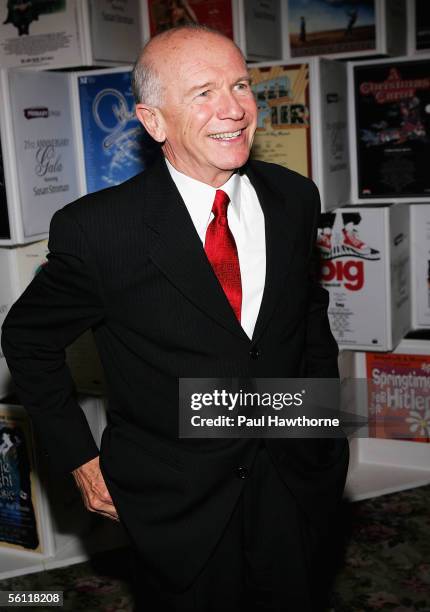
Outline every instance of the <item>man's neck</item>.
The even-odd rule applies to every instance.
[[[223,171],[210,175],[193,168],[184,168],[178,159],[172,159],[165,154],[165,158],[176,171],[188,177],[208,185],[216,189],[222,187],[236,171],[236,169]]]

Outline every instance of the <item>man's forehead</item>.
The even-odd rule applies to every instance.
[[[228,73],[230,78],[237,78],[248,74],[248,68],[239,55],[236,61],[225,61],[224,57],[218,57],[213,54],[201,54],[195,55],[195,54],[187,58],[186,62],[178,62],[177,71],[181,74],[181,78],[189,78],[199,77],[205,74],[212,74],[214,78],[218,75]]]
[[[185,63],[189,65],[195,59],[197,50],[200,58],[206,57],[208,61],[212,58],[220,57],[226,54],[237,54],[238,60],[243,60],[241,53],[236,46],[231,40],[220,34],[209,32],[195,32],[183,30],[183,31],[176,32],[169,36],[163,36],[158,39],[154,39],[153,43],[148,50],[150,52],[152,61],[159,67],[165,66],[167,61],[170,64]]]

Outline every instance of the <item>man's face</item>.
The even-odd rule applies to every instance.
[[[166,54],[166,61],[157,60],[157,68],[162,79],[164,94],[161,107],[158,111],[158,130],[155,136],[158,141],[164,142],[163,149],[167,158],[180,172],[216,187],[222,185],[231,175],[234,170],[242,166],[248,159],[257,121],[257,108],[248,78],[248,71],[241,55],[232,43],[216,35],[200,33],[180,39],[178,34]]]

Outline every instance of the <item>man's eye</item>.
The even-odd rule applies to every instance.
[[[249,89],[249,84],[245,82],[243,83],[238,83],[236,86],[237,89],[241,90],[245,90]]]
[[[209,92],[209,90],[206,90],[198,94],[198,97],[204,97],[208,96]]]

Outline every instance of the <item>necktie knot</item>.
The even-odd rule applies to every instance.
[[[230,199],[228,195],[222,190],[216,190],[214,201],[212,208],[212,212],[216,219],[221,218],[227,218],[227,209]]]

